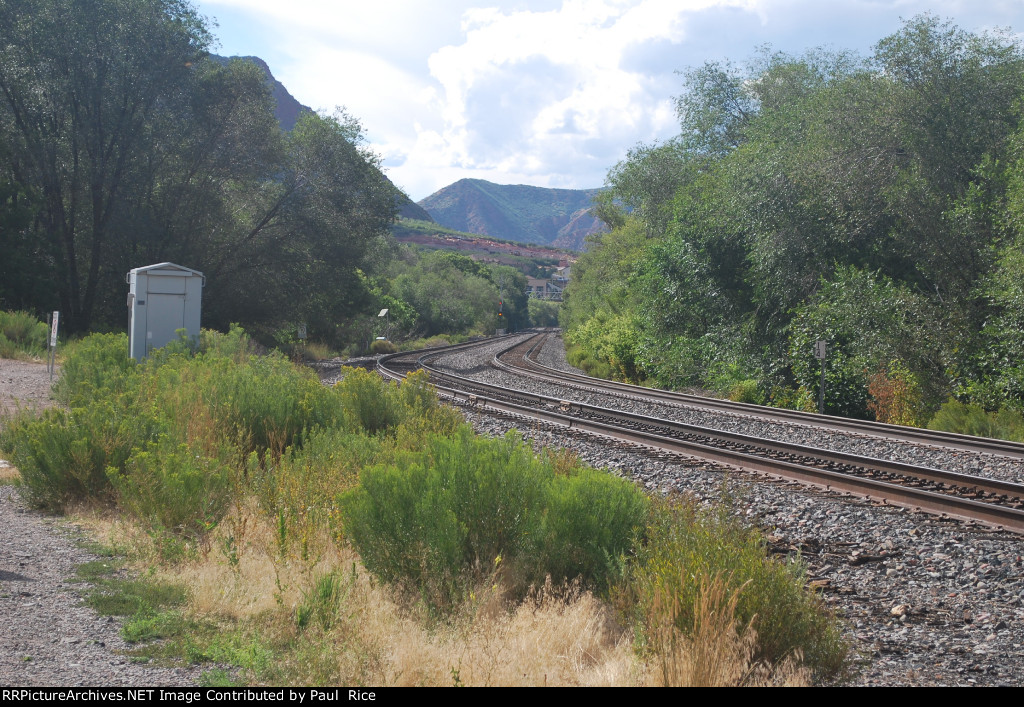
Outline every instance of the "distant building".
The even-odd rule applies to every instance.
[[[569,266],[556,268],[552,278],[528,278],[528,282],[527,293],[529,297],[540,299],[558,301],[562,300],[564,289],[568,283],[569,275]]]
[[[563,291],[568,284],[570,277],[570,265],[566,265],[556,268],[551,281],[553,287],[558,289],[559,295]]]

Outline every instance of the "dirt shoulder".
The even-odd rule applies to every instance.
[[[84,585],[74,581],[76,567],[86,562],[99,559],[81,547],[82,532],[76,526],[29,509],[14,486],[2,482],[18,472],[0,459],[0,614],[4,623],[0,635],[0,684],[7,686],[91,686],[194,685],[201,672],[200,668],[168,669],[136,664],[123,651],[129,646],[120,635],[121,623],[114,618],[102,617],[81,604],[78,592]],[[46,364],[0,359],[0,404],[4,413],[27,407],[43,408],[53,405]]]
[[[51,395],[51,380],[45,363],[0,359],[0,415],[7,414],[22,408],[44,408],[54,405]]]

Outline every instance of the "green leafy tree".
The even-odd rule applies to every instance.
[[[826,367],[826,412],[853,417],[868,417],[868,384],[872,376],[880,371],[892,376],[901,371],[906,379],[921,381],[922,405],[933,410],[950,394],[952,384],[946,374],[958,346],[957,327],[925,297],[879,274],[850,267],[838,269],[832,278],[822,282],[820,291],[796,312],[789,338],[793,372],[798,382],[809,390],[817,390],[821,363],[814,357],[814,341],[825,340],[828,348]]]
[[[35,228],[45,244],[41,254],[56,280],[60,305],[69,328],[79,331],[89,328],[102,284],[111,281],[110,254],[117,248],[112,231],[125,193],[132,187],[129,177],[134,159],[146,153],[159,137],[150,130],[155,114],[186,97],[193,74],[191,67],[203,57],[211,37],[189,4],[176,0],[3,0],[0,7],[0,124],[6,132],[4,140],[13,147],[20,184],[30,185],[39,194]]]
[[[493,265],[485,270],[483,274],[498,288],[501,313],[499,327],[512,331],[527,327],[530,323],[527,288],[528,281],[525,275],[517,269],[509,266]]]
[[[409,335],[428,336],[443,334],[483,333],[496,327],[499,289],[487,278],[480,274],[480,266],[470,258],[449,252],[437,251],[424,254],[421,259],[396,277],[392,286],[392,294],[408,304],[416,314],[416,325]]]
[[[287,135],[279,128],[265,73],[250,61],[215,62],[206,55],[211,36],[191,5],[181,0],[5,0],[0,3],[0,177],[0,220],[4,220],[3,244],[12,246],[12,265],[34,274],[4,281],[2,297],[38,309],[58,305],[72,331],[124,322],[124,273],[134,266],[174,259],[207,275],[203,323],[222,328],[239,321],[264,338],[298,320],[307,322],[312,336],[336,340],[346,323],[372,305],[362,274],[380,271],[388,256],[386,228],[395,216],[395,189],[379,170],[379,159],[366,148],[359,122],[340,110],[333,116],[305,114]],[[56,296],[48,299],[38,283],[56,282]]]
[[[1019,347],[1020,211],[1019,102],[1024,94],[1024,48],[1011,32],[968,33],[927,14],[911,19],[864,58],[842,51],[812,50],[795,56],[762,48],[748,63],[717,62],[683,72],[683,94],[676,99],[681,134],[659,145],[637,147],[609,173],[609,191],[598,208],[617,235],[627,231],[631,217],[647,241],[640,257],[615,251],[621,235],[596,241],[574,270],[575,281],[561,316],[569,340],[610,351],[600,334],[618,331],[618,318],[625,315],[641,337],[639,367],[661,384],[731,389],[733,383],[791,397],[817,385],[811,342],[822,337],[834,345],[832,411],[863,416],[870,379],[879,391],[898,380],[922,408],[913,419],[920,420],[952,391],[995,409],[1001,400],[1020,398]]]

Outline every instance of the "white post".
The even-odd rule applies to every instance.
[[[54,311],[52,315],[51,326],[51,331],[49,343],[48,360],[48,370],[51,382],[54,374],[58,331],[59,315],[59,311]]]

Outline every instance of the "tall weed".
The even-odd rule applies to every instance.
[[[758,644],[757,633],[751,625],[739,626],[737,616],[740,596],[746,587],[730,589],[720,575],[698,577],[692,607],[682,607],[683,598],[677,593],[657,591],[649,610],[647,625],[651,627],[651,643],[657,667],[655,672],[656,684],[667,687],[728,687],[786,685],[807,685],[810,681],[809,670],[797,666],[799,653],[775,666],[755,661]],[[687,636],[678,627],[679,616],[685,612],[693,617],[691,631]]]
[[[712,512],[701,510],[690,502],[661,502],[652,513],[646,539],[630,562],[626,580],[620,586],[619,600],[635,614],[639,626],[649,642],[662,627],[651,618],[659,615],[657,604],[670,604],[673,608],[673,624],[683,636],[693,639],[699,631],[701,616],[699,609],[701,589],[721,580],[726,595],[737,594],[732,617],[740,631],[751,625],[758,635],[751,661],[777,665],[802,650],[804,660],[817,678],[834,678],[845,670],[848,648],[841,636],[839,625],[817,597],[806,586],[801,562],[780,563],[770,558],[757,531],[741,525],[723,510]]]
[[[250,487],[256,494],[261,508],[268,516],[278,520],[279,550],[284,554],[295,554],[304,560],[310,559],[311,539],[325,528],[338,540],[343,536],[336,501],[337,497],[357,484],[359,469],[369,464],[379,463],[384,453],[383,444],[379,438],[333,429],[317,429],[307,434],[299,445],[289,448],[277,464],[268,464],[250,475]]]

